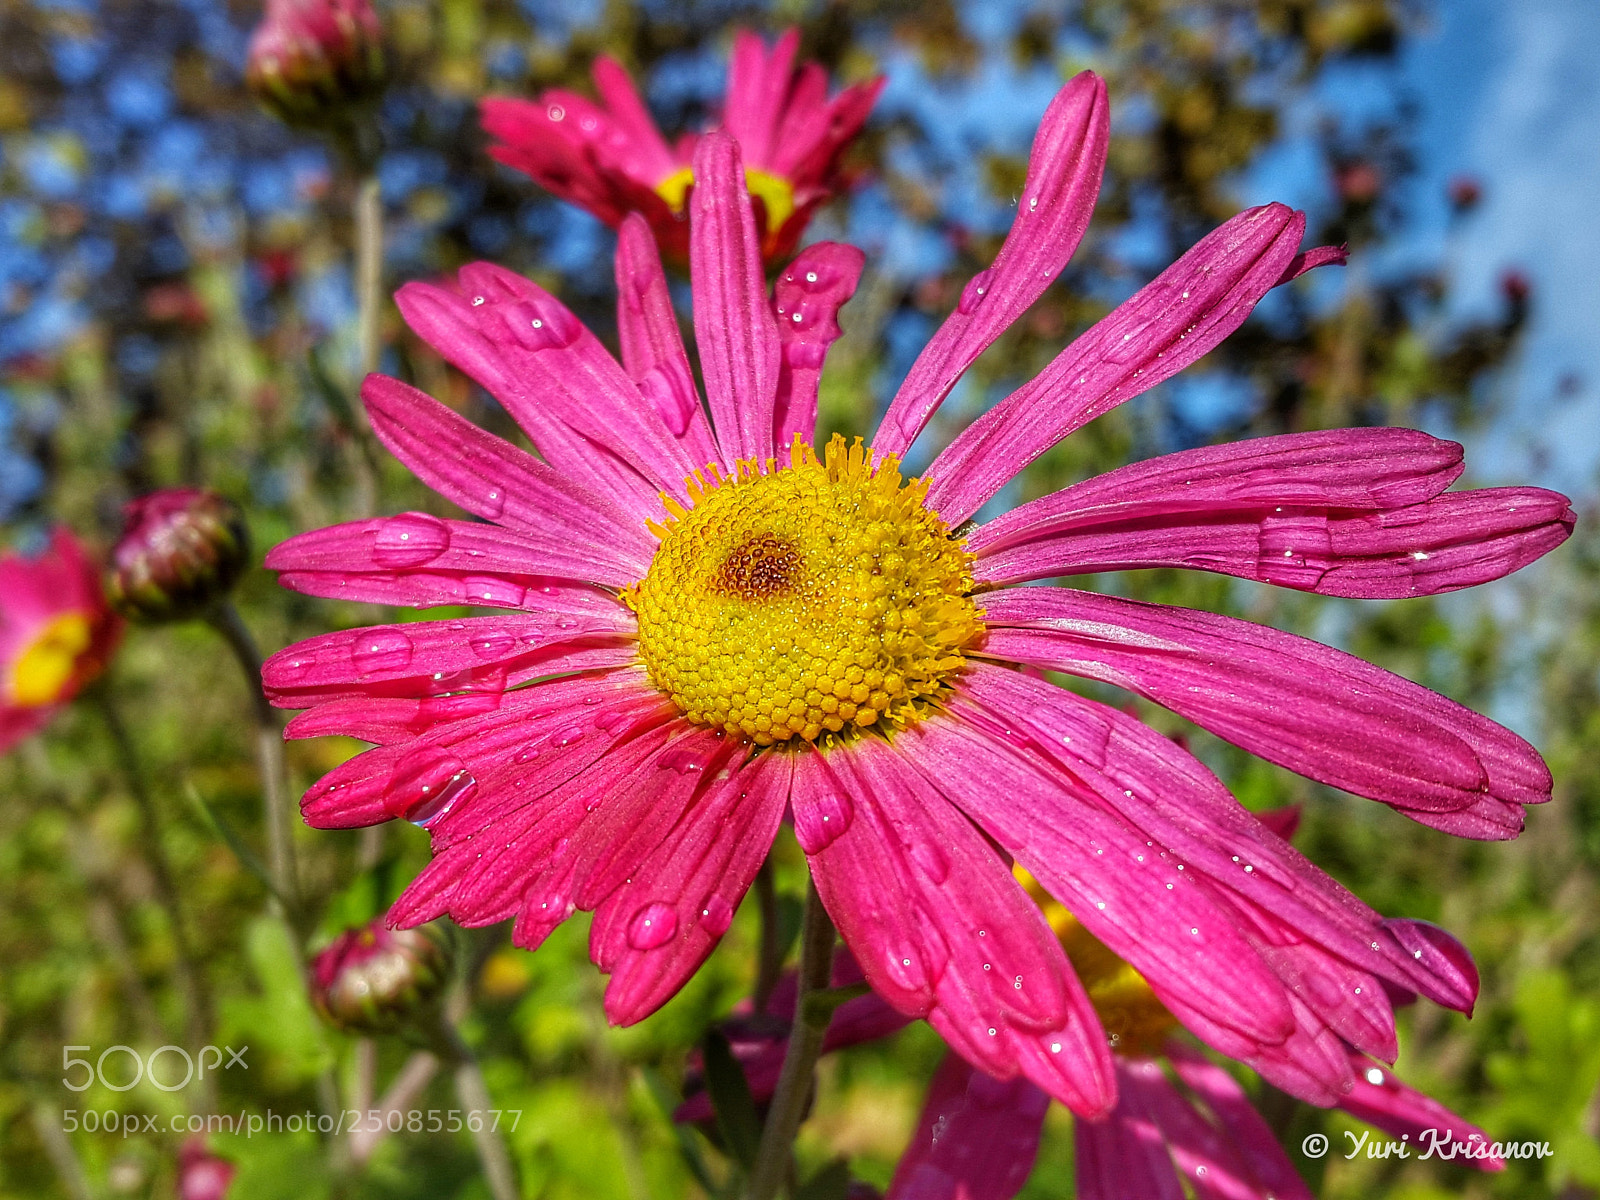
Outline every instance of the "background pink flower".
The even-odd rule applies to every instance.
[[[0,752],[44,726],[52,716],[103,670],[121,637],[122,622],[107,607],[101,588],[98,568],[72,533],[60,527],[53,532],[47,550],[36,556],[9,554],[0,559]]]
[[[616,60],[602,54],[592,68],[598,103],[562,89],[551,89],[530,101],[495,96],[481,102],[483,126],[497,141],[489,152],[558,196],[585,209],[615,229],[631,211],[645,216],[664,254],[681,263],[689,251],[685,201],[697,178],[693,164],[697,135],[689,134],[672,147],[662,136],[626,71]],[[846,88],[829,99],[827,73],[817,62],[796,63],[800,31],[790,28],[769,51],[756,33],[736,32],[721,127],[738,141],[742,151],[746,186],[755,204],[763,256],[771,264],[790,258],[814,210],[848,185],[839,163],[844,150],[858,134],[885,82],[882,77]]]

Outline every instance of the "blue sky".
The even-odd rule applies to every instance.
[[[1499,276],[1509,266],[1520,267],[1534,283],[1533,325],[1512,380],[1507,413],[1475,449],[1480,476],[1529,479],[1577,492],[1594,492],[1600,463],[1600,4],[1593,0],[1441,0],[1433,33],[1415,40],[1403,71],[1423,102],[1419,196],[1434,196],[1433,238],[1443,240],[1442,188],[1454,173],[1468,171],[1486,183],[1484,203],[1464,224],[1450,253],[1456,265],[1456,302],[1464,311],[1493,305]],[[1557,394],[1561,377],[1576,373],[1579,389],[1564,399]],[[1542,442],[1544,462],[1532,451]]]

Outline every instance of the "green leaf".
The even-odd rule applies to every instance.
[[[743,1071],[733,1056],[727,1038],[715,1029],[707,1033],[702,1043],[706,1082],[719,1130],[729,1154],[748,1171],[754,1164],[761,1135],[761,1120]]]

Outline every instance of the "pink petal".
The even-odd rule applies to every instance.
[[[680,989],[720,940],[772,845],[788,801],[791,767],[788,755],[766,754],[734,767],[728,777],[708,780],[668,834],[644,854],[627,878],[597,908],[591,935],[591,953],[597,964],[612,975],[604,1004],[613,1024],[629,1025],[654,1011]]]
[[[684,443],[687,456],[703,466],[718,460],[718,453],[683,344],[675,310],[654,238],[644,218],[633,213],[619,226],[615,271],[618,293],[618,323],[623,365],[647,402],[654,406],[671,433]]]
[[[1551,781],[1541,758],[1523,739],[1460,705],[1345,653],[1263,626],[1204,612],[1056,588],[1033,587],[999,592],[984,598],[989,631],[984,654],[1103,680],[1140,693],[1259,756],[1319,781],[1392,804],[1403,811],[1515,813],[1514,806],[1548,800]]]
[[[1289,504],[1244,511],[1222,507],[1200,511],[1157,514],[1109,524],[1083,522],[1071,530],[1007,549],[980,563],[975,575],[988,584],[1116,570],[1174,567],[1211,571],[1321,594],[1373,599],[1430,595],[1472,586],[1512,573],[1559,545],[1569,535],[1575,518],[1564,496],[1534,488],[1506,488],[1443,494],[1419,505],[1374,513],[1344,514]]]
[[[589,102],[570,93],[551,90],[535,101],[492,96],[479,101],[482,127],[499,142],[488,147],[492,157],[527,174],[553,194],[591,212],[604,222],[615,225],[626,212],[624,201],[610,175],[617,164],[608,161],[602,169],[590,141],[582,136],[577,126],[586,117],[595,121],[597,130],[605,119],[603,112]],[[552,120],[552,110],[562,112],[561,120]]]
[[[460,605],[540,612],[567,611],[585,613],[594,608],[610,610],[624,609],[614,596],[601,588],[551,576],[522,574],[518,572],[470,573],[463,571],[414,569],[400,570],[287,570],[279,575],[279,585],[309,595],[342,600],[416,608]]]
[[[4,754],[21,741],[46,727],[63,706],[55,705],[21,707],[0,703],[0,754]]]
[[[641,180],[658,182],[674,173],[681,166],[660,132],[626,69],[612,57],[602,54],[595,59],[591,71],[596,90],[603,101],[616,128],[626,137],[629,147],[628,164]]]
[[[694,166],[696,185],[691,194],[691,270],[695,327],[707,394],[725,469],[732,470],[736,460],[764,460],[771,456],[773,409],[781,352],[777,326],[767,299],[760,247],[746,187],[738,144],[724,133],[705,134],[696,148]]]
[[[1337,956],[1358,973],[1374,972],[1407,987],[1420,989],[1451,1007],[1469,1009],[1476,989],[1464,990],[1463,965],[1470,971],[1472,961],[1463,949],[1427,945],[1428,954],[1418,956],[1422,937],[1406,924],[1402,940],[1385,920],[1269,830],[1260,818],[1244,810],[1215,776],[1183,747],[1124,713],[1020,672],[974,661],[962,676],[960,693],[949,703],[952,714],[982,720],[970,707],[974,700],[998,720],[1013,744],[1022,743],[1031,756],[1088,782],[1104,778],[1098,797],[1144,835],[1183,859],[1187,867],[1236,897],[1228,906],[1248,931],[1265,922],[1263,940],[1279,945],[1304,941]],[[1356,1003],[1368,1011],[1381,1000],[1365,987]]]
[[[1379,427],[1278,435],[1177,452],[1121,467],[1020,506],[970,532],[966,541],[988,579],[999,582],[995,565],[982,561],[1051,537],[1089,529],[1220,511],[1269,509],[1281,505],[1359,510],[1401,508],[1426,502],[1448,487],[1462,471],[1462,447],[1413,430]]]
[[[1119,1097],[1117,1108],[1100,1121],[1074,1121],[1076,1185],[1077,1200],[1184,1200],[1184,1191],[1176,1173],[1161,1130],[1146,1111],[1137,1094],[1123,1085],[1133,1068],[1147,1065],[1159,1071],[1149,1060],[1118,1059]]]
[[[1197,1112],[1152,1059],[1124,1061],[1119,1072],[1119,1085],[1128,1098],[1129,1107],[1138,1106],[1148,1118],[1154,1121],[1167,1145],[1179,1175],[1190,1185],[1197,1200],[1267,1200],[1273,1194],[1256,1179],[1228,1137]]]
[[[864,264],[865,254],[854,246],[822,241],[806,248],[779,277],[774,286],[774,303],[782,348],[774,415],[774,453],[781,459],[797,435],[808,446],[814,441],[817,410],[818,385],[828,347],[841,336],[836,314],[855,292]]]
[[[1352,1050],[1350,1058],[1356,1081],[1352,1089],[1337,1105],[1346,1112],[1396,1137],[1408,1137],[1414,1149],[1421,1154],[1435,1144],[1434,1157],[1452,1158],[1448,1143],[1487,1143],[1491,1140],[1483,1131],[1430,1097],[1404,1083],[1391,1071]],[[1468,1158],[1470,1164],[1486,1171],[1504,1170],[1505,1162],[1500,1157]]]
[[[1077,427],[1164,380],[1203,356],[1241,325],[1260,298],[1275,285],[1296,252],[1304,229],[1305,216],[1277,203],[1241,213],[1205,237],[1162,274],[1067,347],[1045,370],[971,424],[931,465],[928,504],[953,526],[967,519],[1020,470]]]
[[[1053,98],[1035,137],[1016,218],[992,266],[969,281],[956,308],[923,350],[892,402],[872,442],[877,453],[903,455],[968,367],[1041,295],[1069,261],[1087,227],[1099,191],[1108,146],[1109,108],[1104,83],[1091,72],[1082,72]]]
[[[614,503],[574,483],[525,452],[484,431],[417,389],[383,375],[368,375],[361,392],[377,437],[429,487],[477,516],[503,525],[530,540],[571,551],[576,547],[591,561],[609,563],[613,575],[641,578],[655,552],[655,540]]]
[[[440,846],[485,827],[474,823],[499,810],[482,786],[511,772],[521,781],[532,771],[556,770],[586,754],[601,755],[613,739],[631,733],[634,724],[616,718],[642,711],[664,721],[670,710],[638,669],[564,679],[496,696],[481,709],[462,704],[459,697],[445,709],[431,712],[442,719],[407,739],[397,724],[405,715],[392,710],[393,701],[338,701],[347,719],[359,719],[358,703],[373,704],[373,724],[394,730],[394,739],[342,763],[306,792],[301,808],[307,823],[316,828],[353,828],[398,818],[411,819],[419,812]],[[441,810],[434,776],[459,800],[468,795],[473,803]],[[521,758],[530,748],[540,752]]]
[[[766,167],[775,149],[773,143],[789,92],[799,45],[799,30],[791,27],[781,35],[769,56],[760,37],[746,30],[736,32],[729,69],[727,95],[723,126],[738,143],[751,166]]]
[[[1168,1042],[1166,1054],[1179,1078],[1205,1104],[1220,1123],[1233,1148],[1268,1194],[1280,1200],[1313,1200],[1312,1195],[1284,1152],[1277,1138],[1232,1076],[1175,1039]]]
[[[428,696],[451,692],[499,692],[528,679],[574,669],[595,651],[602,651],[594,665],[619,665],[634,656],[632,637],[624,621],[595,614],[584,620],[532,613],[366,627],[318,635],[270,656],[262,668],[262,683],[268,696],[278,707],[299,707],[350,696]]]
[[[675,721],[626,727],[621,735],[585,729],[581,718],[565,717],[575,722],[571,731],[561,730],[559,720],[543,739],[523,742],[539,755],[509,767],[502,763],[482,763],[494,782],[480,789],[482,802],[463,808],[458,821],[481,827],[476,834],[455,830],[453,840],[436,846],[434,859],[394,904],[388,918],[391,925],[408,926],[447,915],[463,926],[475,927],[517,917],[513,935],[516,944],[531,948],[574,910],[572,891],[581,857],[593,847],[582,831],[591,814],[615,798],[635,795],[641,774],[653,780],[654,760],[665,744],[687,726]],[[466,746],[466,754],[476,755],[476,746]]]
[[[1011,854],[1103,944],[1137,968],[1168,1007],[1183,999],[1255,1042],[1280,1042],[1294,1027],[1282,987],[1196,881],[1178,869],[1172,856],[1102,807],[1093,790],[1069,774],[1043,771],[994,736],[952,712],[951,719],[926,719],[896,736],[895,747]]]
[[[830,101],[826,101],[827,73],[816,63],[802,65],[767,169],[794,182],[798,194],[830,188],[836,178],[840,154],[860,132],[887,81],[883,76],[846,88]]]
[[[427,513],[411,512],[320,528],[292,537],[269,550],[264,564],[273,571],[348,574],[353,577],[370,573],[400,577],[410,573],[522,577],[554,576],[564,580],[624,587],[640,578],[633,562],[621,561],[615,549],[587,538],[567,540],[540,532],[526,533],[481,523],[437,518]]]
[[[885,1200],[1009,1200],[1021,1190],[1032,1170],[1050,1097],[1023,1078],[1003,1082],[980,1072],[954,1054],[947,1054],[931,1081],[916,1130],[897,1167]]]
[[[1010,1078],[1022,1066],[1038,1084],[1078,1111],[1101,1111],[1110,1100],[1110,1061],[1096,1016],[1047,924],[990,846],[886,744],[864,741],[826,755],[803,753],[797,761],[791,801],[797,837],[811,861],[819,893],[874,990],[907,1015],[924,1015],[959,1052],[999,1077]],[[1035,1041],[1047,1037],[1060,1066],[1044,1071],[1016,1043]]]
[[[658,492],[679,490],[685,473],[681,453],[633,385],[595,339],[564,306],[521,276],[487,264],[477,264],[461,271],[459,292],[415,281],[402,287],[394,298],[408,324],[443,357],[493,394],[531,438],[543,458],[558,470],[612,500],[640,520],[660,513]]]

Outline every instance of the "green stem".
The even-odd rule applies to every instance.
[[[140,817],[142,849],[151,874],[157,901],[171,929],[174,948],[174,980],[183,1006],[185,1037],[197,1049],[209,1043],[212,1024],[210,999],[198,969],[181,912],[175,878],[163,841],[161,819],[133,740],[113,699],[108,682],[92,690],[93,697],[111,737],[120,766]],[[205,1111],[211,1111],[214,1095],[208,1079],[201,1098]]]
[[[814,994],[829,991],[835,932],[812,879],[808,884],[801,934],[801,950],[795,1019],[778,1081],[760,1141],[747,1192],[747,1200],[772,1200],[789,1173],[793,1142],[812,1091],[815,1068],[833,1007],[807,1002]]]
[[[376,175],[367,175],[358,185],[353,210],[355,237],[354,281],[357,303],[357,324],[360,379],[377,370],[380,364],[383,294],[383,213],[380,186]],[[357,448],[355,471],[356,501],[358,509],[364,516],[376,510],[378,461],[365,411],[358,394],[353,405]]]
[[[780,913],[773,876],[770,855],[758,871],[755,882],[755,888],[761,924],[757,980],[753,996],[753,1007],[756,1014],[764,1014],[781,974],[784,948],[780,926]]]
[[[300,901],[292,838],[292,823],[287,792],[287,768],[280,718],[265,696],[261,680],[262,658],[250,631],[231,602],[225,599],[208,614],[207,620],[228,645],[245,676],[252,707],[255,747],[262,791],[263,821],[268,843],[268,870],[275,890],[290,908],[291,924],[299,919]]]
[[[440,1021],[444,1042],[443,1049],[453,1066],[458,1099],[464,1111],[486,1181],[494,1200],[519,1200],[519,1191],[512,1162],[493,1115],[494,1105],[475,1055],[448,1019]],[[471,1130],[471,1116],[474,1112],[480,1115],[479,1128]]]

